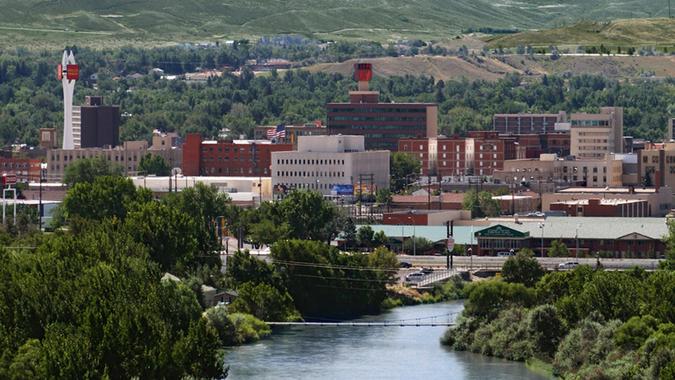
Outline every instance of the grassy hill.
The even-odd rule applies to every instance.
[[[362,39],[383,41],[404,38],[440,39],[449,38],[467,28],[516,28],[522,30],[554,27],[577,22],[581,19],[604,20],[619,18],[654,17],[667,15],[667,2],[663,0],[626,0],[619,3],[613,0],[568,0],[563,2],[551,0],[421,0],[414,1],[398,0],[222,0],[216,2],[209,0],[23,0],[0,0],[0,45],[13,46],[24,44],[39,45],[73,43],[92,45],[151,44],[249,37],[283,33],[298,33],[319,38],[336,39]]]
[[[675,19],[661,18],[653,19],[626,19],[607,22],[599,22],[583,21],[571,26],[535,31],[524,32],[508,35],[495,37],[488,39],[489,46],[494,47],[498,46],[509,47],[520,45],[545,46],[556,45],[590,45],[621,46],[625,47],[650,45],[657,46],[675,46]]]
[[[637,78],[646,73],[651,73],[657,77],[675,77],[675,56],[630,57],[620,56],[565,56],[553,61],[548,56],[526,56],[512,55],[497,59],[493,57],[473,57],[467,58],[434,56],[434,57],[419,56],[413,57],[391,57],[366,59],[373,64],[374,74],[383,77],[405,75],[429,75],[438,80],[458,79],[463,78],[470,80],[496,80],[508,73],[518,73],[525,76],[535,76],[569,73],[582,74],[594,74],[617,79],[628,79]],[[319,64],[306,68],[314,73],[318,71],[350,75],[355,59],[339,63]]]

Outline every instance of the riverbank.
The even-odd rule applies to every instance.
[[[420,290],[400,284],[392,285],[387,287],[388,294],[382,304],[382,309],[387,310],[395,307],[437,303],[460,299],[464,299],[464,291],[465,283],[458,276],[453,278],[428,290]]]

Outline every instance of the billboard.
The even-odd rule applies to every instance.
[[[78,80],[79,78],[79,66],[75,64],[68,64],[66,67],[66,78],[69,80]]]
[[[334,195],[353,195],[354,193],[354,189],[352,185],[350,184],[341,184],[343,185],[337,184],[339,185],[334,185],[331,190],[331,194]]]
[[[58,64],[57,69],[57,78],[60,82],[63,78],[63,68],[62,64]]]

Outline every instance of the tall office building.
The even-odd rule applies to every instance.
[[[107,106],[103,105],[103,98],[99,96],[86,96],[84,105],[73,108],[73,139],[75,148],[106,147],[113,147],[119,144],[120,110],[119,106]]]
[[[566,121],[566,113],[562,111],[557,114],[495,114],[493,117],[493,130],[502,134],[541,134],[554,132],[557,123],[562,123]]]
[[[379,92],[368,90],[368,84],[372,76],[372,66],[368,63],[355,64],[354,77],[358,82],[358,90],[349,92],[350,101],[346,103],[330,103],[326,105],[328,120],[327,125],[330,135],[360,135],[365,137],[365,148],[369,150],[375,149],[398,150],[398,139],[426,138],[437,137],[438,105],[431,103],[384,103],[379,101]]]
[[[571,137],[570,145],[571,155],[582,158],[603,158],[606,154],[615,153],[623,153],[623,108],[619,107],[602,107],[599,114],[579,113],[571,114]]]

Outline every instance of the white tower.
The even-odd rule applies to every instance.
[[[72,51],[64,50],[62,62],[58,67],[58,79],[62,81],[64,100],[64,118],[63,141],[63,149],[74,149],[73,122],[73,104],[72,106],[75,83],[79,77],[79,68],[75,61]]]

